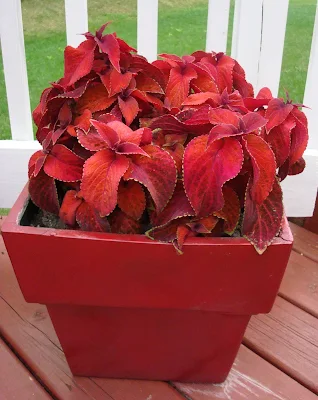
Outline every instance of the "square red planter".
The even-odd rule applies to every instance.
[[[76,375],[118,378],[133,378],[217,383],[224,381],[232,365],[251,315],[270,312],[288,261],[292,246],[292,236],[286,220],[281,238],[277,238],[262,256],[258,255],[252,246],[244,238],[191,238],[185,242],[183,256],[177,255],[172,245],[156,242],[140,235],[125,235],[39,228],[26,226],[28,213],[33,211],[25,188],[6,219],[2,229],[4,240],[22,291],[27,302],[41,303],[46,305],[72,371]]]

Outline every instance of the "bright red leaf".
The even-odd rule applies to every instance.
[[[222,188],[225,182],[235,177],[239,172],[242,166],[243,156],[241,145],[235,138],[227,138],[213,142],[212,144],[208,146],[208,136],[204,135],[192,140],[185,149],[184,160],[184,185],[186,192],[191,204],[195,211],[197,216],[205,217],[221,209],[224,204],[224,200],[222,192]]]
[[[129,164],[128,159],[123,155],[119,155],[110,150],[106,149],[98,152],[91,157],[85,162],[81,187],[82,194],[87,203],[96,209],[102,217],[109,215],[114,209],[117,203],[117,195],[119,182],[128,168]]]

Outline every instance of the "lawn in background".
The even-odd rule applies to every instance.
[[[64,9],[64,0],[24,0],[22,3],[27,63],[31,104],[32,110],[37,105],[41,92],[49,83],[61,77],[63,73],[63,51],[66,43]],[[198,49],[204,49],[205,44],[207,9],[208,0],[159,0],[159,18],[158,51],[179,54],[186,54]],[[309,56],[316,4],[317,0],[290,0],[282,71],[280,95],[284,94],[284,87],[288,90],[292,99],[297,102],[302,102]],[[136,47],[136,0],[88,0],[89,16],[89,29],[93,31],[108,20],[114,21],[110,28],[115,31],[131,45]],[[0,58],[0,139],[10,139],[10,131],[1,57]],[[229,32],[229,38],[232,31],[233,1],[232,3]]]

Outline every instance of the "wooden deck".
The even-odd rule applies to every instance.
[[[204,384],[185,384],[174,382],[161,382],[73,377],[69,369],[48,315],[45,306],[25,303],[15,277],[1,237],[0,238],[0,400],[56,399],[67,400],[98,399],[113,400],[206,400],[275,399],[306,400],[317,399],[318,389],[318,236],[295,225],[292,226],[295,242],[288,268],[278,297],[271,313],[267,315],[259,315],[252,318],[232,370],[226,382],[220,385]]]

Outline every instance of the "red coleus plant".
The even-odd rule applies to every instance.
[[[29,163],[29,190],[32,201],[41,209],[59,215],[66,225],[74,229],[105,232],[138,234],[145,233],[151,238],[166,242],[172,242],[179,252],[187,237],[237,235],[245,236],[261,254],[280,231],[283,215],[282,193],[280,183],[286,176],[301,173],[305,166],[303,155],[308,139],[307,121],[298,104],[273,97],[269,89],[264,87],[254,98],[253,86],[246,81],[244,71],[234,59],[222,53],[208,53],[201,51],[182,57],[166,54],[151,64],[115,34],[103,34],[106,24],[94,34],[85,34],[86,40],[76,48],[66,47],[64,76],[43,92],[40,103],[33,113],[34,120],[38,128],[37,137],[43,148],[32,156]]]

